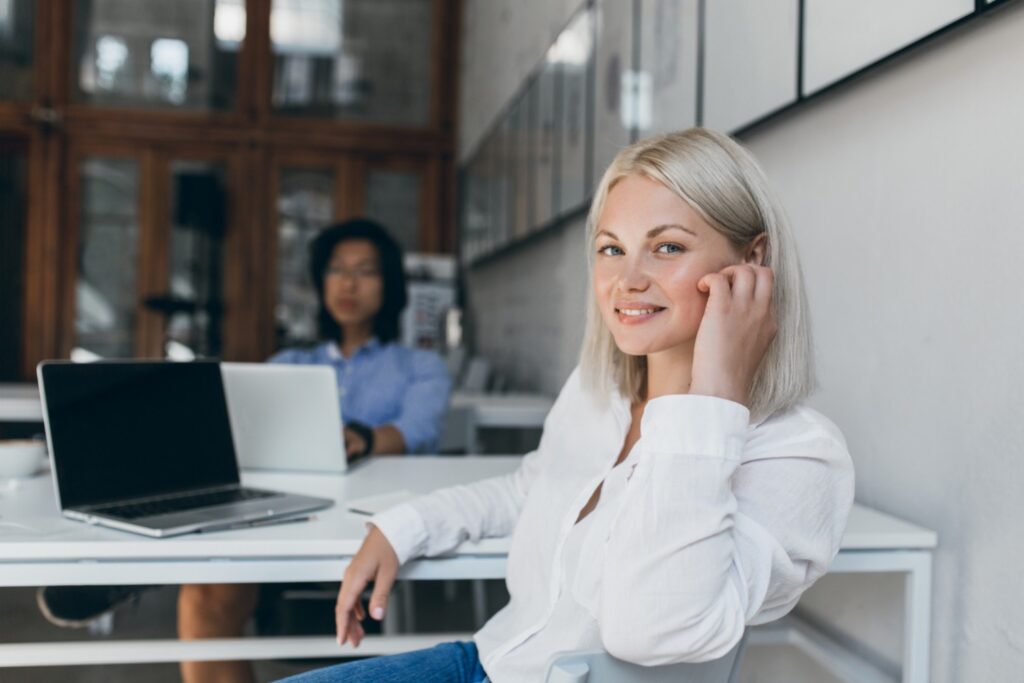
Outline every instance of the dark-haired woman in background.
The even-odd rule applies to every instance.
[[[355,219],[327,228],[311,244],[311,272],[320,303],[318,323],[322,343],[310,349],[287,349],[272,357],[269,362],[331,365],[337,373],[342,413],[346,421],[345,441],[349,455],[423,452],[435,448],[452,383],[442,360],[435,354],[398,345],[400,315],[408,300],[400,247],[381,226],[369,220]]]
[[[443,360],[432,352],[404,347],[398,343],[400,315],[408,300],[401,248],[379,224],[365,219],[354,219],[326,228],[312,241],[310,255],[311,273],[320,304],[318,326],[321,342],[312,348],[286,348],[268,361],[277,363],[329,365],[335,369],[345,424],[345,442],[348,459],[365,455],[426,452],[436,447],[452,383]],[[182,639],[240,636],[260,597],[258,584],[182,585],[178,605],[178,632]],[[254,680],[248,662],[182,662],[182,677],[188,683],[203,681],[233,682]]]

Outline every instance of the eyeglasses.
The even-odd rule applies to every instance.
[[[380,270],[370,267],[361,267],[354,269],[349,269],[339,266],[328,266],[324,272],[326,277],[345,277],[358,280],[368,280],[375,279],[380,277]]]

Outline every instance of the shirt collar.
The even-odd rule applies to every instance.
[[[381,342],[376,336],[372,336],[361,346],[357,348],[352,357],[354,357],[362,352],[376,349],[382,346]],[[326,351],[327,355],[330,360],[345,360],[336,341],[331,340],[326,345]]]

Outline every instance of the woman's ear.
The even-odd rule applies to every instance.
[[[767,257],[767,232],[762,232],[751,242],[745,250],[744,259],[744,263],[756,265],[764,265]]]

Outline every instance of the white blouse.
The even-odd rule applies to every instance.
[[[826,571],[837,552],[853,500],[854,470],[841,433],[828,419],[803,405],[752,425],[746,407],[728,400],[696,395],[671,395],[649,401],[643,413],[640,438],[621,465],[613,467],[631,424],[629,400],[617,394],[605,406],[582,388],[578,368],[567,381],[547,418],[539,447],[510,475],[440,490],[379,514],[371,520],[389,540],[402,563],[413,557],[441,555],[466,540],[513,535],[506,569],[510,602],[475,635],[484,669],[494,683],[540,681],[552,655],[562,650],[603,649],[621,659],[647,665],[710,660],[725,655],[741,638],[745,625],[769,622],[788,613],[805,590]],[[593,512],[576,526],[578,513],[602,481],[601,499]]]

